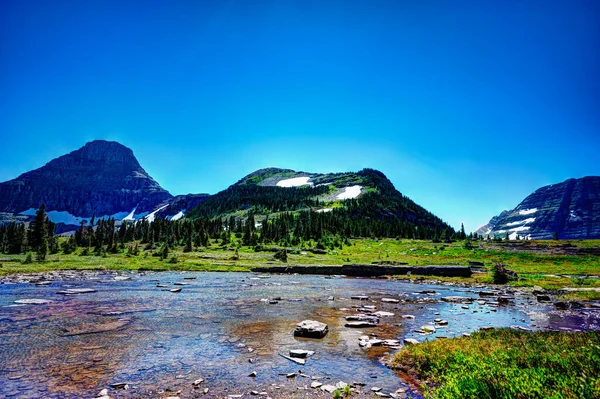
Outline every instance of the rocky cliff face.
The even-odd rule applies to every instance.
[[[98,140],[87,143],[84,147],[51,161],[41,168],[25,173],[15,179],[0,184],[0,211],[16,214],[38,207],[45,202],[49,211],[63,211],[78,217],[91,217],[94,213],[98,216],[111,215],[130,212],[136,207],[136,213],[151,212],[158,204],[173,197],[157,183],[140,165],[130,149],[116,142]]]
[[[600,176],[589,176],[578,179],[570,179],[560,183],[540,188],[526,198],[514,209],[503,213],[491,219],[489,223],[477,230],[477,234],[504,237],[507,232],[512,240],[518,237],[534,239],[551,239],[555,237],[562,239],[581,239],[600,238]]]

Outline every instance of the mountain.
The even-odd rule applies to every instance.
[[[258,223],[267,217],[274,218],[281,212],[296,212],[311,211],[334,220],[327,220],[333,230],[341,228],[353,231],[353,236],[364,236],[367,231],[382,236],[394,236],[431,238],[436,232],[448,231],[453,234],[454,230],[440,219],[399,192],[382,172],[371,169],[364,169],[358,172],[338,173],[319,173],[299,172],[287,169],[267,168],[251,173],[227,189],[208,198],[186,215],[190,218],[213,218],[218,217],[242,219],[252,215]]]
[[[562,239],[585,239],[600,238],[600,176],[589,176],[577,179],[569,179],[560,183],[543,187],[537,190],[522,201],[517,207],[510,211],[505,211],[491,219],[489,223],[477,230],[477,234],[490,237],[499,236],[503,237],[508,233],[511,239],[515,239],[518,235],[523,238],[532,239],[551,239],[556,237]]]
[[[41,204],[45,203],[50,219],[56,223],[77,224],[82,220],[91,218],[95,214],[97,218],[110,216],[120,219],[147,214],[155,210],[156,206],[172,198],[171,194],[160,186],[141,166],[130,149],[116,142],[97,140],[86,144],[81,148],[51,161],[42,167],[23,174],[15,179],[0,184],[0,211],[6,215],[32,215]]]

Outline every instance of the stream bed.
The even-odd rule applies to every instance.
[[[386,367],[380,358],[394,352],[407,337],[418,340],[449,338],[487,327],[569,330],[600,329],[597,311],[558,312],[550,303],[538,303],[534,296],[518,291],[409,283],[397,280],[298,275],[261,275],[249,273],[143,272],[58,272],[53,280],[26,282],[3,281],[0,285],[0,398],[96,398],[104,388],[111,398],[216,397],[264,397],[279,398],[332,397],[331,393],[311,386],[315,382],[334,386],[342,381],[355,389],[354,398],[372,398],[376,388],[382,397],[421,398],[395,372]],[[292,335],[296,324],[307,319],[327,323],[330,332],[322,339],[299,338]],[[380,311],[375,327],[355,328],[347,327],[346,315],[370,315]],[[314,352],[302,365],[286,358],[294,348]]]

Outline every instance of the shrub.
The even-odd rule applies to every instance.
[[[287,248],[286,250],[285,248],[278,251],[274,254],[274,258],[282,262],[287,263],[288,258],[287,255]]]

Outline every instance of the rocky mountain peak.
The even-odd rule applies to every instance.
[[[89,217],[93,214],[100,215],[112,215],[125,212],[129,213],[133,208],[137,208],[138,212],[151,211],[158,204],[172,196],[157,183],[141,166],[130,149],[117,142],[97,140],[87,143],[81,148],[53,160],[42,167],[23,174],[15,179],[0,184],[0,212],[19,213],[30,209],[39,207],[41,203],[46,203],[48,211],[66,212],[79,217]]]
[[[542,187],[528,196],[512,210],[503,212],[499,215],[492,218],[488,224],[476,231],[479,235],[494,237],[498,236],[503,237],[508,234],[511,239],[517,238],[546,239],[558,238],[563,239],[583,239],[600,238],[600,176],[587,176],[579,179],[569,179],[563,182]]]

